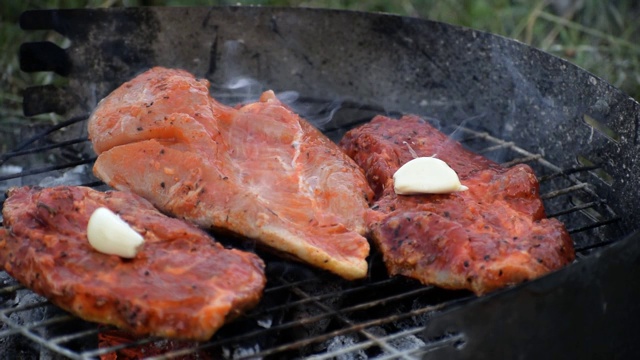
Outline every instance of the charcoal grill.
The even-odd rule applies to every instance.
[[[90,173],[95,156],[86,137],[86,118],[97,102],[120,84],[152,66],[180,67],[211,81],[213,97],[230,104],[255,99],[263,89],[271,89],[336,141],[348,129],[379,114],[419,113],[471,149],[504,164],[528,163],[538,175],[548,215],[565,221],[578,250],[576,262],[548,276],[478,298],[468,292],[443,290],[398,277],[388,277],[376,251],[370,257],[370,274],[366,280],[347,282],[325,273],[263,254],[267,262],[268,284],[259,307],[222,328],[210,341],[201,343],[177,342],[154,338],[129,339],[107,344],[98,341],[116,330],[76,319],[0,272],[0,351],[12,358],[107,358],[132,352],[154,358],[284,358],[347,359],[628,357],[638,352],[636,319],[640,314],[640,262],[638,192],[640,104],[601,79],[565,61],[512,40],[466,28],[431,21],[381,14],[297,8],[218,7],[210,8],[135,8],[27,11],[20,19],[24,30],[55,30],[71,41],[66,50],[49,43],[26,43],[19,49],[23,71],[52,71],[68,79],[64,87],[36,86],[24,90],[24,110],[26,117],[55,111],[65,120],[39,129],[0,157],[0,190],[17,185],[71,184],[107,188]]]

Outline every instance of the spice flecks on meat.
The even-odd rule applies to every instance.
[[[117,89],[102,101],[89,119],[89,135],[98,156],[94,169],[96,175],[115,188],[132,191],[146,198],[163,211],[208,228],[221,228],[256,240],[261,244],[276,251],[349,279],[361,278],[367,275],[368,242],[363,236],[366,230],[365,217],[372,194],[362,170],[332,142],[319,131],[280,102],[271,91],[265,92],[257,102],[238,107],[225,106],[209,96],[207,80],[199,80],[185,71],[160,68],[153,68]],[[140,111],[152,101],[154,112]]]
[[[523,164],[507,168],[466,149],[417,116],[405,116],[399,120],[378,116],[369,123],[348,132],[339,144],[363,168],[372,188],[376,191],[375,212],[368,219],[373,240],[380,249],[389,272],[415,278],[424,283],[452,289],[468,289],[478,294],[539,277],[571,262],[575,257],[572,240],[561,221],[546,218],[537,180],[531,168]],[[415,156],[431,156],[435,154],[449,165],[458,175],[467,190],[445,194],[399,195],[394,192],[393,175],[401,165],[409,161]],[[410,137],[415,154],[411,154],[403,143]]]

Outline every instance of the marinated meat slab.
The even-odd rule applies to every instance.
[[[202,230],[181,220],[167,217],[158,211],[147,201],[131,193],[115,191],[101,192],[83,187],[32,188],[10,188],[3,210],[4,228],[0,229],[0,263],[8,273],[30,289],[44,296],[60,307],[84,319],[117,326],[136,335],[155,335],[182,339],[207,340],[225,323],[258,303],[266,282],[263,262],[254,254],[237,250],[225,249]],[[99,207],[106,207],[118,215],[145,238],[144,244],[134,258],[128,259],[96,251],[87,240],[87,225],[92,212]]]
[[[575,257],[572,240],[561,221],[546,218],[537,180],[531,168],[523,164],[507,168],[468,150],[417,116],[405,116],[399,120],[378,116],[369,123],[348,132],[339,144],[364,170],[377,198],[374,207],[379,211],[370,217],[371,236],[382,253],[388,272],[418,279],[423,283],[454,289],[466,289],[481,294],[512,284],[535,278],[570,263]],[[445,194],[397,195],[393,188],[393,175],[400,166],[414,158],[413,150],[417,156],[434,156],[448,163],[469,190]]]
[[[202,227],[227,230],[253,239],[280,253],[334,273],[348,279],[366,277],[369,246],[365,237],[365,213],[369,211],[368,203],[373,194],[361,169],[324,135],[281,103],[272,92],[265,92],[257,102],[234,108],[219,103],[209,96],[208,80],[197,80],[188,72],[155,67],[122,85],[100,103],[89,120],[89,135],[98,156],[93,172],[111,186],[123,190],[128,189],[146,198],[162,211],[190,221]]]

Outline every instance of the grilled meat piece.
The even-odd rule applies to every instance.
[[[255,254],[224,248],[201,230],[181,220],[167,217],[159,212],[147,201],[131,193],[115,191],[101,192],[83,187],[27,188],[10,188],[3,210],[5,228],[0,229],[0,263],[8,273],[30,289],[46,297],[62,308],[84,319],[117,326],[138,335],[155,335],[182,339],[207,340],[227,321],[258,303],[265,285],[264,264]],[[146,240],[133,260],[98,252],[88,243],[86,228],[93,210],[103,206],[115,212]]]
[[[202,227],[227,230],[254,239],[278,252],[350,279],[363,278],[367,273],[368,242],[362,235],[366,231],[364,217],[373,194],[361,169],[324,135],[277,100],[272,92],[265,92],[258,102],[235,108],[220,104],[209,96],[209,82],[197,79],[185,71],[160,68],[153,68],[121,86],[101,102],[89,119],[89,135],[99,156],[94,167],[94,174],[117,189],[128,189],[146,198],[163,211],[188,220]]]
[[[495,289],[535,278],[570,263],[575,257],[572,240],[561,221],[546,218],[537,180],[531,168],[522,164],[507,168],[465,149],[459,144],[416,116],[405,116],[399,120],[378,116],[369,123],[348,132],[339,144],[364,169],[377,198],[375,205],[379,212],[370,217],[370,226],[372,238],[383,254],[388,271],[417,279],[424,283],[452,289],[468,289],[479,295]],[[396,195],[393,189],[393,175],[399,167],[413,158],[410,148],[419,156],[435,156],[449,164],[469,190],[450,194]]]

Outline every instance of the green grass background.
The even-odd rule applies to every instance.
[[[114,7],[119,6],[233,5],[298,6],[384,12],[436,20],[482,30],[516,39],[555,55],[562,57],[604,79],[636,99],[640,99],[640,2],[633,0],[600,1],[596,0],[541,0],[535,1],[513,0],[393,0],[318,0],[312,1],[290,0],[232,1],[197,0],[93,0],[89,1],[71,0],[0,0],[0,141],[3,134],[15,134],[15,126],[23,126],[20,90],[34,84],[49,84],[63,81],[55,75],[47,73],[26,74],[20,71],[17,56],[19,45],[25,41],[53,41],[64,46],[65,39],[56,33],[43,31],[25,32],[20,29],[17,23],[20,13],[27,9],[50,8]],[[58,121],[54,115],[34,117],[33,121]]]

